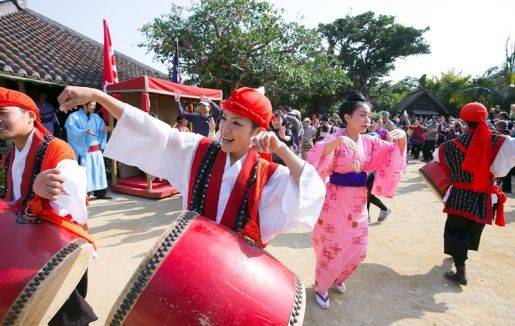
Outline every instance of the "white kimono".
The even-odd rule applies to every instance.
[[[60,175],[64,177],[63,190],[58,196],[57,200],[49,202],[54,212],[61,216],[65,216],[70,214],[75,221],[81,224],[87,223],[88,215],[86,205],[86,169],[78,165],[77,161],[67,159],[60,161],[55,168],[61,171]],[[13,202],[17,200],[21,197],[21,193],[20,189],[23,173],[25,168],[26,158],[32,143],[34,133],[34,129],[28,139],[22,151],[15,147],[15,154],[11,170],[12,182]]]
[[[198,144],[202,136],[192,133],[183,133],[161,121],[127,104],[122,114],[104,152],[105,156],[139,168],[145,172],[168,180],[183,194],[183,207],[187,208],[188,189],[192,162]],[[260,229],[263,243],[269,242],[275,235],[293,227],[303,225],[312,229],[319,215],[325,195],[325,186],[314,168],[306,162],[298,185],[293,178],[288,168],[284,166],[279,166],[264,188],[259,205]],[[230,166],[230,160],[226,161],[220,192],[216,221],[220,222],[228,200],[245,158],[245,156]]]

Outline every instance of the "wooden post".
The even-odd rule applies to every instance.
[[[145,173],[146,175],[147,186],[146,188],[147,192],[150,192],[152,189],[152,184],[151,175],[147,173]]]
[[[20,80],[17,81],[18,89],[19,91],[23,93],[26,93],[26,90],[24,81]]]
[[[115,160],[111,160],[111,179],[112,185],[118,184],[117,183],[117,161]],[[109,113],[108,117],[109,121],[108,120],[109,126],[110,128],[111,126],[111,134],[114,127],[114,120],[113,116]]]
[[[152,184],[151,175],[147,173],[146,173],[147,185],[146,189],[148,193],[149,192],[152,191]],[[151,108],[153,107],[152,102],[152,98],[149,93],[149,113]],[[154,104],[155,104],[155,109],[156,115],[159,113],[158,110],[159,109],[157,105],[157,101],[158,103],[157,99]]]

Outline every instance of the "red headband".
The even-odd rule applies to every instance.
[[[51,133],[43,126],[41,122],[38,108],[32,99],[28,96],[20,92],[0,87],[0,107],[8,107],[12,106],[14,107],[18,107],[26,111],[34,112],[35,116],[35,127],[39,130],[44,134],[51,135]]]
[[[486,108],[483,104],[476,102],[465,104],[460,111],[460,118],[467,122],[475,122],[479,125],[474,129],[472,139],[466,153],[462,168],[473,175],[473,190],[483,190],[489,186],[491,181],[490,170],[492,152],[491,137],[491,132],[484,119],[488,116],[488,112]]]
[[[474,122],[479,122],[484,121],[487,116],[488,116],[488,112],[486,108],[483,104],[477,102],[473,102],[465,105],[461,109],[459,114],[461,119],[465,121]]]
[[[224,109],[234,113],[248,118],[254,122],[259,126],[267,129],[269,128],[269,124],[272,118],[272,106],[270,101],[262,94],[252,88],[243,87],[233,91],[229,98],[224,101],[222,105]]]

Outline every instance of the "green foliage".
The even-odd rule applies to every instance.
[[[388,81],[379,82],[374,85],[370,92],[370,100],[374,107],[374,111],[389,111],[407,95],[412,92],[418,89],[420,86],[419,80],[415,78],[411,77],[406,78],[393,84]]]
[[[488,69],[481,77],[473,78],[467,77],[467,82],[454,88],[453,96],[451,98],[456,105],[456,110],[464,104],[475,101],[483,103],[487,108],[499,104],[507,112],[510,105],[515,101],[515,92],[513,83],[515,80],[514,68],[515,70],[515,44],[510,44],[508,37],[506,44],[505,53],[505,62],[498,66]]]
[[[354,88],[358,89],[368,98],[369,91],[380,78],[386,76],[395,68],[394,62],[398,59],[413,55],[430,53],[429,47],[422,35],[430,28],[418,29],[401,25],[395,22],[395,17],[384,15],[377,16],[371,11],[355,16],[348,15],[329,24],[319,24],[319,30],[329,44],[329,51],[337,57],[337,66],[344,70],[352,80]]]
[[[510,43],[510,38],[508,38],[506,42],[505,51],[505,61],[502,65],[490,68],[479,78],[474,79],[471,87],[463,91],[464,95],[478,100],[488,106],[492,106],[498,104],[507,111],[510,105],[510,104],[515,102],[515,92],[514,88],[515,80],[515,43]]]
[[[343,72],[331,68],[329,58],[322,49],[320,36],[315,31],[295,23],[287,22],[282,18],[283,12],[267,2],[254,0],[229,0],[225,1],[207,0],[199,0],[186,9],[173,4],[169,13],[141,27],[147,40],[139,46],[144,46],[155,53],[155,57],[162,62],[171,64],[174,39],[179,36],[181,68],[190,78],[189,83],[222,89],[227,97],[232,89],[244,86],[256,87],[265,86],[267,94],[275,103],[298,104],[319,94],[331,96],[348,81]]]
[[[449,111],[450,115],[456,116],[460,107],[464,104],[470,102],[464,94],[463,91],[471,86],[470,76],[464,76],[452,70],[447,72],[442,73],[440,77],[434,77],[426,81],[426,87],[446,106]]]
[[[480,101],[486,105],[501,104],[505,109],[515,101],[515,45],[506,40],[506,61],[501,65],[487,70],[483,76],[474,78],[451,71],[446,72],[437,77],[409,77],[396,83],[383,80],[394,68],[395,61],[413,55],[431,53],[423,36],[430,28],[418,29],[398,24],[393,16],[379,15],[369,12],[354,16],[349,14],[329,24],[320,24],[317,30],[309,29],[297,23],[284,21],[282,10],[263,0],[197,0],[187,7],[182,7],[172,4],[169,12],[140,28],[146,39],[141,45],[154,53],[156,59],[171,66],[175,38],[179,38],[181,67],[188,79],[185,83],[221,89],[227,97],[233,88],[245,86],[255,87],[265,86],[267,95],[275,105],[288,105],[301,109],[304,113],[317,112],[335,112],[340,104],[351,89],[357,89],[370,99],[375,111],[390,110],[408,94],[421,88],[427,88],[455,115],[463,104],[473,101]]]

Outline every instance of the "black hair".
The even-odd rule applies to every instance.
[[[349,94],[345,102],[340,106],[339,111],[340,118],[345,121],[344,116],[345,114],[352,115],[356,109],[363,106],[364,105],[369,105],[370,107],[370,104],[366,99],[360,92],[354,90],[349,93]]]
[[[281,112],[280,110],[276,110],[274,111],[273,112],[273,116],[269,123],[269,127],[271,130],[275,129],[273,125],[273,121],[277,118],[281,118],[282,120],[281,126],[286,124],[286,122],[282,117]],[[257,128],[257,123],[256,126]]]
[[[273,113],[274,116],[277,117],[282,117],[282,113],[281,110],[274,110]]]
[[[463,131],[463,127],[462,124],[458,121],[457,120],[453,122],[454,124],[455,130],[456,130],[460,133],[464,132]]]
[[[331,130],[331,126],[321,125],[323,126],[320,126],[321,131],[324,132],[330,132]]]
[[[465,121],[465,122],[469,128],[476,128],[478,126],[478,122],[472,121]]]
[[[22,113],[29,112],[33,112],[31,111],[27,110],[23,108],[16,106],[14,107],[16,108]],[[36,127],[36,119],[34,119],[33,126]]]
[[[179,115],[178,117],[177,115],[176,122],[179,123],[185,118]]]
[[[508,116],[509,117],[507,113],[505,112],[501,112],[497,114],[497,118],[500,119],[504,120],[508,120]]]

